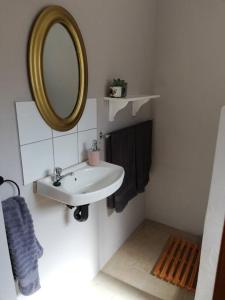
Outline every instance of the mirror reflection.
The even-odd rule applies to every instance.
[[[64,26],[56,22],[50,29],[46,37],[43,50],[43,74],[45,87],[48,98],[51,105],[56,114],[61,118],[65,118],[69,116],[76,104],[79,90],[79,66],[75,47],[70,35]]]

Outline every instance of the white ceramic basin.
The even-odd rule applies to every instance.
[[[85,162],[70,168],[64,170],[62,175],[72,171],[75,174],[66,177],[61,180],[61,186],[55,187],[52,182],[51,175],[45,178],[37,181],[37,193],[46,197],[50,198],[68,205],[74,206],[78,206],[96,202],[105,198],[109,196],[119,189],[122,184],[124,176],[124,169],[120,166],[101,161],[98,166],[90,166]]]

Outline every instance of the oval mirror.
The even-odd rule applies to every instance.
[[[74,45],[70,36],[64,26],[60,24],[54,24],[50,29],[48,33],[44,44],[43,55],[43,74],[46,91],[48,98],[51,102],[52,107],[54,110],[60,117],[65,118],[69,116],[74,107],[76,103],[78,94],[79,86],[79,72],[78,61],[76,53],[74,50]]]
[[[30,39],[29,48],[29,73],[32,91],[34,97],[38,108],[42,116],[51,128],[60,131],[65,131],[71,129],[79,120],[83,112],[85,106],[87,93],[87,62],[85,49],[82,37],[79,29],[73,17],[64,8],[57,6],[51,6],[44,9],[37,18],[34,24]]]

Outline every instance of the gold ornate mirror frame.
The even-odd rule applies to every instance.
[[[66,131],[74,127],[79,120],[83,112],[86,103],[88,79],[88,72],[86,52],[82,36],[78,26],[72,15],[65,9],[59,6],[50,6],[41,11],[34,23],[30,37],[28,51],[28,63],[29,75],[32,93],[37,105],[39,111],[46,123],[52,128],[59,131]],[[73,99],[76,103],[72,111],[68,117],[62,118],[56,114],[51,104],[47,95],[43,74],[43,49],[46,37],[50,29],[55,23],[59,23],[65,27],[73,40],[79,67],[79,89],[77,99]]]

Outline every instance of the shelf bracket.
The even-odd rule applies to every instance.
[[[149,102],[150,99],[144,99],[146,100],[137,101],[133,102],[132,105],[132,116],[136,116],[136,115],[140,109],[145,103]]]
[[[124,99],[119,99],[117,103],[116,100],[112,102],[109,101],[109,121],[111,122],[115,120],[115,117],[118,112],[125,107],[126,107],[129,102],[130,101],[128,101]]]

